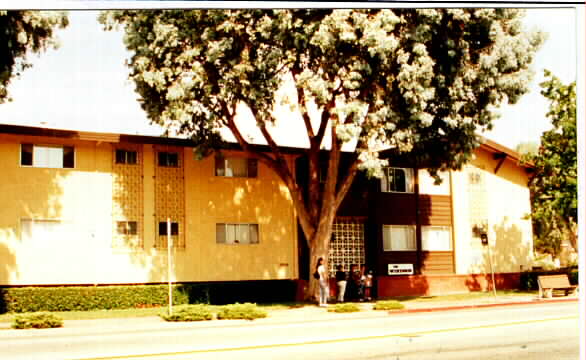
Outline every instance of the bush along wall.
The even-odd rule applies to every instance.
[[[539,289],[537,280],[540,275],[566,274],[567,273],[569,280],[572,285],[578,285],[578,270],[574,268],[569,269],[563,269],[547,271],[529,271],[521,273],[520,278],[520,290],[537,290]]]
[[[115,286],[81,286],[4,288],[0,289],[0,313],[9,312],[17,313],[47,311],[83,311],[164,306],[168,303],[168,285],[117,285]],[[295,296],[296,283],[292,281],[275,280],[271,281],[200,283],[176,284],[173,288],[173,303],[177,305],[186,304],[228,304],[238,302],[274,302],[293,301]]]

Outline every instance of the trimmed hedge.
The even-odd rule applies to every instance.
[[[390,300],[382,300],[376,302],[373,307],[373,310],[397,310],[404,309],[405,305],[399,302],[400,301]]]
[[[344,313],[357,312],[361,311],[361,308],[357,305],[353,303],[337,303],[339,304],[334,304],[329,306],[327,310],[329,312]]]
[[[166,305],[168,300],[168,287],[163,285],[138,285],[134,286],[60,287],[40,287],[10,288],[0,290],[6,312],[13,312],[17,313],[47,311],[82,311],[102,309],[115,309],[149,307],[153,307]],[[188,304],[189,297],[181,288],[175,286],[173,297],[174,304]]]
[[[221,307],[217,313],[217,319],[238,319],[253,320],[259,318],[263,318],[267,317],[267,312],[257,307],[257,305],[252,303],[247,303],[241,304],[237,303],[235,304],[225,305]]]
[[[190,306],[173,311],[173,314],[171,315],[164,313],[160,315],[164,320],[169,321],[175,322],[192,321],[197,321],[212,320],[213,314],[209,306],[202,304]]]
[[[152,307],[165,306],[168,300],[168,285],[126,285],[104,286],[72,286],[48,287],[0,288],[0,313],[11,312],[15,313],[49,311],[78,311]],[[173,303],[177,305],[188,304],[216,304],[220,305],[241,302],[283,302],[295,300],[296,282],[288,280],[269,280],[262,281],[225,282],[209,283],[175,284],[173,290]]]
[[[12,323],[12,328],[17,329],[28,329],[33,328],[38,329],[63,327],[63,320],[57,316],[53,314],[44,312],[39,312],[35,313],[16,315]]]
[[[530,271],[521,273],[520,278],[520,289],[525,291],[530,290],[537,290],[539,289],[537,280],[540,275],[566,274],[567,273],[569,280],[572,285],[578,285],[578,270],[573,268],[571,269],[564,269],[545,271]]]

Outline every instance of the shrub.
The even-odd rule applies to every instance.
[[[182,321],[199,321],[210,320],[213,318],[213,314],[209,306],[203,304],[199,305],[195,305],[182,308],[173,311],[173,314],[171,315],[164,313],[160,315],[164,320],[169,321],[173,321],[177,322]]]
[[[357,305],[353,303],[338,303],[340,304],[335,304],[328,307],[328,312],[344,313],[355,312],[361,311],[360,307]]]
[[[45,287],[3,288],[4,307],[6,312],[14,312],[18,313],[48,311],[82,311],[102,309],[116,309],[163,306],[168,303],[168,287],[164,285],[135,285],[129,286]],[[188,294],[179,286],[175,286],[173,295],[175,304],[187,304],[189,300]]]
[[[38,329],[45,328],[55,328],[63,326],[63,320],[57,316],[53,314],[44,312],[38,312],[35,313],[16,315],[12,323],[12,328],[17,329],[27,329],[34,328]]]
[[[399,310],[404,308],[404,305],[398,301],[394,300],[386,300],[382,301],[378,301],[374,304],[373,309],[376,310]]]
[[[257,305],[252,303],[245,303],[241,304],[237,303],[235,304],[225,305],[220,308],[217,314],[217,319],[240,319],[253,320],[259,318],[263,318],[267,317],[267,312],[257,307]]]

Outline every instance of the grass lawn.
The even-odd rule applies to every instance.
[[[78,311],[60,312],[53,313],[65,320],[81,320],[96,319],[119,318],[127,318],[157,316],[162,313],[167,311],[167,307],[152,308],[121,309],[109,310]],[[402,302],[423,302],[446,301],[459,301],[472,300],[482,298],[489,298],[493,296],[493,292],[476,292],[472,293],[440,296],[420,297],[395,297],[390,299]],[[298,308],[306,306],[315,306],[315,303],[305,302],[287,302],[283,303],[279,303],[257,304],[266,311],[277,310],[284,310]],[[520,296],[529,296],[536,295],[537,291],[497,291],[497,296],[505,296],[509,297]],[[0,322],[12,322],[15,315],[14,313],[0,314]],[[178,305],[173,308],[177,309],[190,305]],[[219,306],[211,305],[213,311],[215,312]]]

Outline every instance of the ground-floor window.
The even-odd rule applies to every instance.
[[[168,236],[170,236],[172,241],[172,247],[175,248],[185,249],[185,243],[184,236],[181,236],[182,232],[182,224],[178,222],[171,220],[170,225],[170,234],[168,234],[168,223],[165,221],[158,221],[158,235],[155,240],[155,248],[162,249],[166,249],[168,245]]]
[[[333,275],[337,266],[342,265],[344,271],[349,271],[352,264],[360,265],[365,263],[364,238],[364,223],[362,220],[344,219],[337,218],[333,225],[332,237],[329,250],[329,272]]]
[[[421,230],[422,232],[422,250],[427,251],[452,251],[451,232],[451,228],[448,226],[422,226]]]
[[[32,241],[41,241],[49,243],[54,243],[59,241],[68,235],[69,230],[66,224],[59,220],[49,220],[27,219],[21,219],[21,239],[23,242]]]
[[[414,225],[383,225],[383,251],[416,251],[416,234]]]

